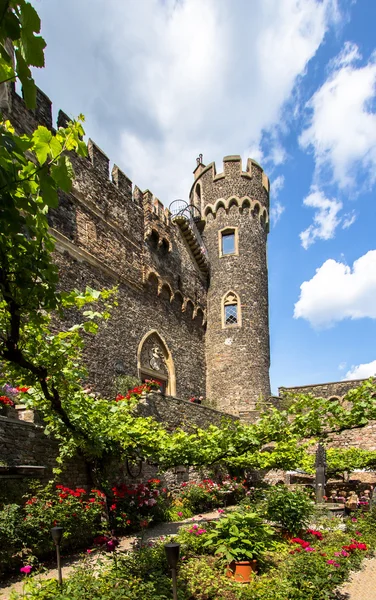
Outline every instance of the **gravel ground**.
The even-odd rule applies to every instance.
[[[340,593],[339,600],[376,600],[376,558],[372,558],[370,559],[366,559],[363,563],[363,568],[359,571],[353,573],[349,581],[342,586],[339,591]]]

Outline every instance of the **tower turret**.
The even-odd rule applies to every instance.
[[[268,308],[268,284],[266,246],[269,221],[269,180],[261,167],[253,159],[248,159],[246,171],[242,170],[241,156],[226,156],[223,162],[223,172],[218,174],[214,163],[204,166],[201,156],[194,172],[195,180],[190,193],[190,201],[201,210],[204,242],[207,249],[210,263],[210,279],[208,295],[206,345],[207,377],[207,397],[217,402],[219,409],[247,418],[259,400],[266,399],[270,394],[269,370],[270,362]]]

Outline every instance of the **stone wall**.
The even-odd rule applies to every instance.
[[[97,391],[111,396],[116,393],[115,379],[119,369],[123,374],[141,377],[141,365],[139,361],[141,340],[156,331],[170,361],[168,391],[183,398],[188,398],[192,395],[205,395],[206,375],[205,348],[204,342],[207,282],[191,255],[178,229],[171,221],[171,215],[150,191],[141,192],[115,164],[109,175],[109,159],[93,141],[89,139],[87,159],[72,155],[75,177],[72,194],[61,193],[58,208],[49,213],[51,232],[56,240],[55,260],[59,267],[61,288],[65,290],[76,289],[82,290],[87,286],[100,289],[118,286],[118,307],[95,339],[88,337],[85,357],[89,371],[89,380]],[[50,100],[38,89],[37,110],[31,111],[26,109],[22,98],[12,90],[9,116],[18,131],[31,131],[39,124],[53,128]],[[59,327],[68,327],[81,319],[79,315],[70,313]],[[57,125],[65,125],[68,117],[60,111]],[[158,371],[146,375],[158,377]]]
[[[43,483],[47,483],[53,475],[52,470],[56,465],[56,457],[58,453],[58,448],[55,442],[44,434],[44,427],[34,423],[11,417],[0,416],[0,464],[3,463],[8,466],[43,466],[46,468],[38,475],[38,479]],[[66,470],[62,478],[70,485],[74,486],[87,485],[87,480],[86,469],[84,463],[78,458],[67,463]]]
[[[351,389],[358,387],[365,379],[360,379],[358,380],[349,380],[334,382],[330,382],[326,383],[292,387],[279,387],[279,396],[282,397],[288,393],[299,394],[311,394],[315,397],[331,398],[331,397],[340,399]]]

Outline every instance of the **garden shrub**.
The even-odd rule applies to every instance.
[[[307,527],[314,510],[314,504],[307,494],[304,490],[290,490],[285,486],[279,485],[269,490],[266,500],[266,515],[268,519],[275,522],[280,525],[285,532],[294,535],[298,534]]]
[[[159,522],[165,520],[165,516],[168,503],[168,495],[167,488],[162,487],[161,479],[151,479],[145,484],[129,485],[123,484],[112,487],[112,501],[110,498],[109,507],[110,517],[112,526],[119,532],[123,532],[126,530],[138,530],[145,519],[149,522]]]
[[[15,504],[9,504],[4,506],[0,513],[0,576],[8,570],[16,567],[22,560],[22,554],[25,547],[22,530],[23,518],[21,507]]]
[[[64,529],[61,547],[65,550],[70,551],[77,548],[81,548],[88,544],[102,528],[101,521],[104,505],[103,494],[98,490],[93,490],[89,496],[83,488],[72,489],[59,485],[54,488],[50,486],[40,489],[21,506],[14,504],[3,505],[0,511],[0,546],[3,550],[0,554],[0,572],[4,573],[16,567],[28,556],[28,562],[34,560],[30,557],[45,557],[55,549],[50,532],[50,528],[61,525]]]

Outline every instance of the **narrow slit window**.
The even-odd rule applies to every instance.
[[[222,233],[222,255],[235,254],[235,233],[236,232],[232,231],[230,232]]]

